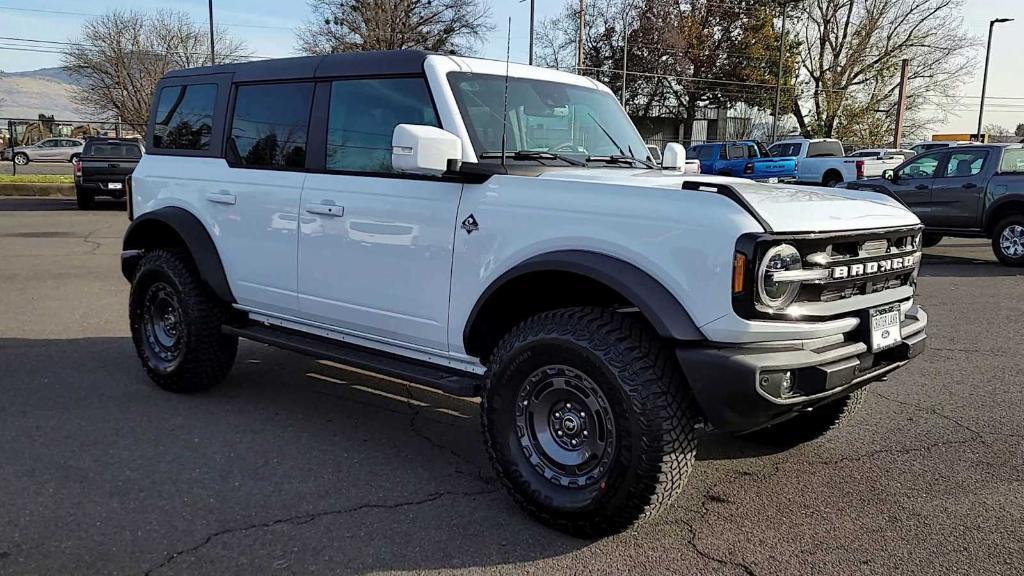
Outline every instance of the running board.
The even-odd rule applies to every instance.
[[[431,388],[454,396],[465,397],[479,397],[483,376],[410,359],[384,352],[282,328],[273,328],[256,324],[248,324],[243,326],[224,325],[222,329],[224,333],[310,356],[334,361],[347,366]]]

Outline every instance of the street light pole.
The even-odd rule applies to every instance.
[[[211,65],[216,64],[215,55],[215,40],[214,31],[213,8],[213,0],[208,0],[209,16],[209,24],[210,46],[210,55]]]
[[[628,22],[629,14],[636,2],[630,2],[624,5],[623,26],[624,41],[623,52],[622,77],[622,84],[620,102],[624,108],[626,104],[627,65],[628,51]]]
[[[983,123],[984,108],[987,84],[987,80],[992,39],[994,24],[1001,23],[1010,22],[1014,19],[1006,18],[998,18],[990,21],[983,79],[981,98],[980,103],[978,124],[976,133],[979,141],[981,138]]]

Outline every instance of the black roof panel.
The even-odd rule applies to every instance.
[[[307,78],[359,76],[385,74],[389,75],[422,74],[424,61],[430,53],[418,50],[396,50],[390,51],[354,52],[321,56],[309,56],[262,60],[168,71],[164,78],[177,78],[208,74],[232,73],[236,82],[280,80]]]

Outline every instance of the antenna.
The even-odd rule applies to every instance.
[[[504,168],[506,162],[506,141],[508,117],[508,111],[507,107],[508,99],[509,73],[510,48],[511,30],[511,17],[508,18],[508,30],[506,56],[506,69],[504,91],[503,116],[502,146],[501,153],[501,163]]]

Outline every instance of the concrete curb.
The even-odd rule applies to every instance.
[[[35,197],[55,196],[62,197],[75,197],[74,184],[46,183],[0,183],[0,197],[22,196]]]

